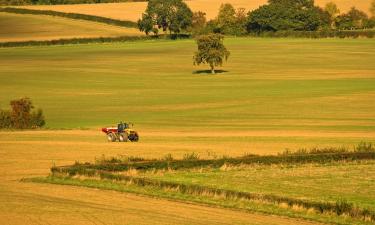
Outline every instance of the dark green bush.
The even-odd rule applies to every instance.
[[[11,118],[11,114],[10,111],[2,110],[0,108],[0,129],[4,128],[8,129],[6,128],[11,128],[12,126]]]

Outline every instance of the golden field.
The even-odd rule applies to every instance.
[[[280,224],[285,225],[292,224],[311,225],[316,223],[296,219],[237,211],[194,204],[171,201],[130,194],[79,187],[29,183],[20,182],[19,180],[25,177],[45,176],[49,173],[49,169],[53,164],[62,165],[74,163],[75,160],[92,161],[94,156],[123,154],[125,153],[134,154],[136,149],[140,149],[137,154],[157,157],[161,152],[148,149],[150,143],[114,143],[106,143],[102,134],[96,130],[81,131],[76,129],[70,131],[0,132],[0,154],[3,158],[0,163],[0,223],[4,225],[45,224],[75,224],[79,225],[96,224],[211,224],[250,224],[257,225],[266,224],[275,225]],[[151,139],[154,134],[145,132],[144,140]]]
[[[115,19],[124,20],[137,21],[141,16],[147,6],[147,2],[132,2],[128,3],[117,3],[95,4],[58,5],[27,6],[21,6],[24,8],[44,10],[52,10],[64,12],[78,13],[101,16]],[[265,4],[268,0],[192,0],[187,2],[193,11],[201,11],[205,12],[208,19],[212,19],[216,17],[218,11],[221,4],[226,3],[230,3],[237,8],[241,7],[250,10],[256,9],[261,5]],[[366,12],[369,14],[370,0],[360,0],[356,1],[344,0],[333,0],[343,12],[348,11],[353,6]],[[332,0],[315,0],[316,4],[323,7],[326,3]]]
[[[65,38],[79,38],[102,37],[129,36],[137,35],[144,35],[135,28],[124,28],[88,21],[76,20],[64,18],[39,15],[23,15],[7,13],[0,13],[0,42],[18,41],[41,40],[51,40]]]

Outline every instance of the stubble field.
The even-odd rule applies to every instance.
[[[103,37],[130,36],[140,36],[144,34],[133,28],[126,28],[108,25],[100,23],[56,17],[36,15],[22,15],[2,12],[0,15],[0,42],[28,41],[33,40],[54,40],[59,39],[80,38]]]

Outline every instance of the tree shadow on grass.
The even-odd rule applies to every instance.
[[[197,70],[192,73],[194,74],[209,74],[207,75],[211,74],[214,75],[217,74],[226,73],[229,71],[223,70],[215,70],[215,74],[212,74],[211,71],[212,70]]]

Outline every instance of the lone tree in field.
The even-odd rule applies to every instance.
[[[158,30],[161,29],[165,32],[168,31],[177,34],[191,26],[193,13],[184,1],[180,0],[149,0],[145,13],[143,13],[142,18],[138,22],[138,26],[139,30],[144,32],[148,35],[151,31],[156,35],[158,34]]]
[[[194,65],[207,64],[205,63],[209,64],[211,71],[212,74],[215,74],[215,67],[218,66],[222,66],[224,58],[226,60],[227,60],[230,54],[230,53],[225,47],[223,43],[224,36],[219,34],[211,34],[209,35],[203,35],[198,37],[197,40],[198,50],[195,54],[193,58],[194,62]]]

